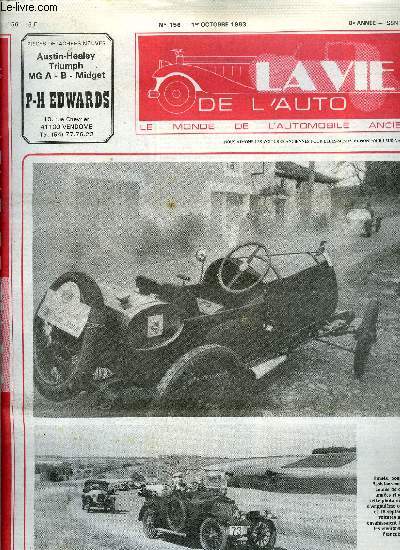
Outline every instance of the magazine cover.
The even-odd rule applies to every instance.
[[[234,550],[395,550],[400,542],[400,12],[397,0],[238,1],[212,0],[0,0],[1,291],[1,542],[3,550]]]

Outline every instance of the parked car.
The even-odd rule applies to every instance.
[[[204,270],[205,254],[196,255],[203,266],[199,283],[192,283],[186,274],[177,274],[181,284],[162,284],[141,275],[136,276],[136,285],[122,291],[98,284],[85,273],[69,272],[60,276],[49,288],[34,316],[34,381],[37,389],[46,397],[55,401],[67,400],[83,391],[90,392],[106,386],[121,392],[131,385],[139,388],[141,397],[149,399],[152,411],[175,411],[179,414],[216,414],[242,407],[256,383],[254,367],[263,362],[286,357],[299,346],[313,339],[354,354],[354,370],[357,377],[363,375],[372,345],[375,341],[379,305],[375,299],[367,307],[362,323],[356,326],[354,311],[337,311],[338,289],[336,275],[323,243],[316,250],[270,253],[263,243],[249,242],[232,249],[226,256],[213,261]],[[349,334],[355,337],[355,347],[334,343],[331,339]],[[277,264],[283,261],[291,268],[283,272]]]
[[[256,510],[245,513],[238,508],[234,500],[226,496],[225,492],[209,486],[205,483],[194,488],[188,487],[184,490],[173,489],[167,490],[161,495],[153,491],[143,489],[141,493],[145,500],[139,514],[139,519],[142,523],[145,535],[150,538],[154,538],[167,534],[178,536],[184,538],[193,544],[199,542],[203,550],[224,550],[233,545],[253,549],[273,550],[276,542],[277,533],[274,521],[275,517],[268,511],[262,512]]]
[[[115,511],[115,498],[116,500],[115,490],[110,482],[105,480],[98,480],[93,479],[85,481],[82,494],[82,509],[88,512],[95,510],[114,513]]]

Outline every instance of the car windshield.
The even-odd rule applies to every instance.
[[[280,277],[284,278],[297,273],[314,266],[318,263],[318,258],[313,255],[313,251],[302,250],[298,251],[296,245],[288,246],[287,250],[278,248],[277,250],[269,251],[261,246],[257,247],[254,242],[249,244],[241,246],[237,251],[233,253],[231,259],[239,265],[247,262],[249,266],[248,269],[256,275],[264,275],[269,262],[269,254],[272,267],[262,279],[267,282],[276,278],[276,271]]]

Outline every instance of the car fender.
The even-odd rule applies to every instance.
[[[169,65],[161,68],[155,71],[153,76],[156,80],[156,85],[155,90],[158,90],[160,85],[167,79],[173,76],[177,76],[185,78],[191,82],[197,92],[203,91],[216,94],[237,93],[249,93],[254,91],[254,88],[240,83],[200,67],[188,65]]]
[[[200,85],[196,79],[195,71],[186,70],[186,68],[183,72],[181,66],[166,66],[168,67],[163,67],[154,72],[153,76],[156,80],[156,85],[153,89],[158,90],[162,83],[168,79],[174,77],[178,77],[183,78],[191,82],[194,87],[196,91],[203,91]]]

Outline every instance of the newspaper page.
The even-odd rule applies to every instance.
[[[223,1],[219,0],[0,0],[1,201],[1,442],[2,488],[1,541],[3,550],[183,550],[190,547],[206,550],[395,550],[400,544],[400,95],[400,6],[398,0]]]

